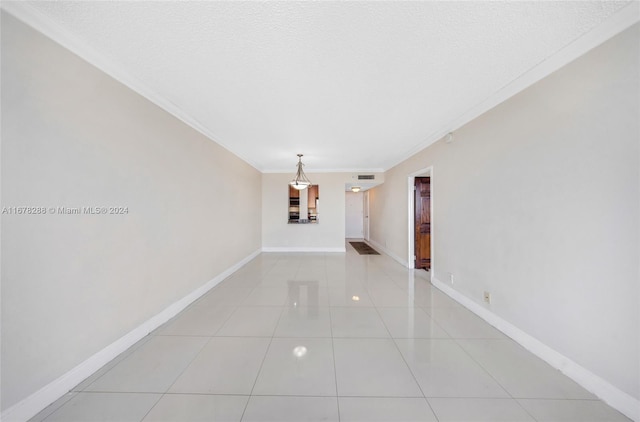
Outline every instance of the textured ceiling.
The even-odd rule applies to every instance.
[[[43,19],[79,42],[128,77],[130,87],[139,82],[147,96],[160,102],[215,140],[262,171],[294,171],[298,151],[305,154],[306,171],[325,170],[387,169],[417,149],[435,141],[434,137],[457,127],[449,127],[456,119],[614,15],[626,2],[178,2],[53,2],[28,2]]]

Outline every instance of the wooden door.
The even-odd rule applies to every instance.
[[[430,269],[431,267],[430,234],[431,236],[430,223],[430,202],[431,198],[430,191],[430,177],[415,177],[415,268],[419,268]]]

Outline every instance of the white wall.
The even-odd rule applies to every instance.
[[[263,249],[267,251],[285,250],[296,251],[345,251],[345,179],[349,177],[342,173],[313,173],[307,174],[312,183],[319,186],[319,224],[288,224],[288,184],[294,176],[292,171],[290,174],[280,173],[267,173],[262,175],[262,233]]]
[[[98,206],[128,206],[127,215],[2,215],[2,410],[11,406],[62,375],[136,327],[261,247],[261,174],[224,149],[48,39],[2,12],[2,206],[67,207]]]
[[[364,234],[363,227],[364,229],[363,199],[363,192],[346,192],[345,217],[345,234],[346,238],[363,238]]]
[[[489,310],[635,399],[640,398],[639,302],[640,139],[639,118],[639,28],[638,24],[457,130],[452,144],[440,141],[386,172],[385,183],[371,192],[371,237],[391,252],[406,259],[408,246],[407,176],[432,165],[433,224],[435,278],[447,283],[451,272],[455,277],[454,289],[482,306],[482,291],[493,293]]]

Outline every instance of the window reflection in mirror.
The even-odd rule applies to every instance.
[[[294,224],[298,224],[317,223],[319,214],[319,189],[318,185],[312,185],[307,188],[302,190],[295,189],[289,185],[289,203],[288,222]]]

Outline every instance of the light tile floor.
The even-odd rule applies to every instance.
[[[407,270],[386,256],[359,256],[347,243],[347,254],[261,254],[172,320],[152,333],[35,417],[31,421],[177,421],[399,421],[624,421],[629,420],[430,285],[425,271]]]

